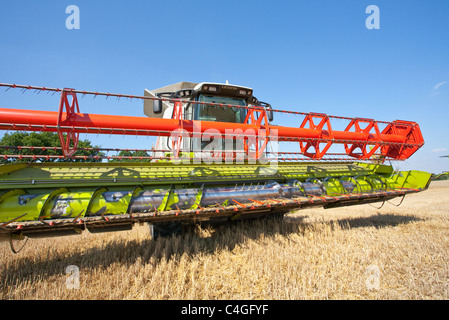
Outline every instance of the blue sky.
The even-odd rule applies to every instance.
[[[257,97],[272,104],[275,108],[390,121],[398,119],[419,122],[426,144],[408,161],[395,165],[402,169],[415,169],[436,172],[449,170],[449,158],[439,158],[449,153],[448,133],[449,85],[449,1],[346,0],[342,1],[265,1],[261,0],[191,1],[20,1],[0,1],[0,82],[142,95],[145,88],[152,89],[180,81],[204,82],[226,82],[252,87]],[[0,107],[57,110],[59,97],[2,89],[0,93]],[[81,112],[143,116],[142,102],[85,98],[80,100]],[[65,12],[68,5],[77,5],[80,10],[80,30],[67,30],[65,23],[68,16]],[[380,30],[366,29],[365,22],[369,15],[365,11],[369,5],[378,5],[380,12]],[[130,146],[124,138],[109,139],[109,143],[101,137],[94,137],[104,146]],[[299,127],[300,118],[290,117],[277,124]],[[145,142],[138,142],[135,148],[145,148]]]

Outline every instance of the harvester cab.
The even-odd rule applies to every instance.
[[[220,83],[202,82],[204,83],[181,82],[153,90],[145,89],[144,96],[148,98],[144,100],[144,114],[152,118],[173,119],[177,118],[192,121],[204,121],[243,124],[247,120],[248,108],[262,107],[266,112],[269,122],[273,122],[273,114],[270,104],[258,100],[253,94],[253,89],[247,87]],[[181,150],[197,158],[202,156],[197,151],[206,150],[212,139],[194,138],[187,136],[182,139]],[[175,137],[158,137],[154,153],[155,157],[161,157],[171,153],[173,146]],[[242,153],[245,147],[236,140],[228,141],[225,136],[221,143],[222,150]],[[179,105],[175,104],[178,100]]]

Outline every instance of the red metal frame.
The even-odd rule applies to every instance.
[[[172,137],[172,148],[175,158],[179,158],[180,149],[182,148],[183,128],[183,117],[182,102],[180,101],[175,101],[174,104],[174,109],[172,119],[178,120],[179,122],[178,127],[175,131]]]
[[[415,153],[419,148],[416,147],[416,145],[424,145],[424,140],[420,128],[418,124],[414,122],[400,120],[396,120],[391,123],[383,130],[382,134],[387,135],[399,135],[403,137],[407,142],[406,144],[398,145],[386,145],[382,146],[382,154],[385,154],[385,156],[400,160],[405,160]]]
[[[353,118],[350,123],[345,130],[348,132],[361,133],[367,136],[374,136],[374,139],[380,143],[370,144],[373,146],[371,150],[367,151],[370,145],[365,141],[357,142],[350,144],[345,144],[345,149],[347,154],[352,157],[359,159],[367,159],[371,158],[380,147],[381,135],[377,122],[372,119]],[[359,154],[355,152],[358,148],[361,153]],[[363,124],[367,125],[363,128]]]
[[[255,132],[257,132],[257,136],[253,139],[246,137],[244,140],[244,150],[247,155],[253,159],[260,159],[270,140],[270,125],[268,119],[267,113],[265,108],[256,107],[258,108],[254,108],[248,109],[247,115],[243,123],[255,126]],[[256,151],[250,151],[252,147]]]
[[[308,128],[317,132],[320,138],[313,140],[300,141],[300,148],[302,153],[308,157],[314,159],[321,159],[326,153],[329,149],[333,143],[333,133],[329,117],[325,114],[311,113],[306,115],[300,127],[301,128]],[[315,119],[319,119],[319,123],[315,124]],[[316,152],[310,152],[312,147]],[[324,147],[322,146],[324,143]]]
[[[65,132],[60,130],[62,126],[66,126],[70,124],[71,121],[75,114],[80,112],[79,107],[78,100],[76,95],[73,91],[73,89],[64,89],[61,94],[57,122],[58,134],[60,141],[62,149],[63,155],[66,157],[72,157],[75,153],[77,149],[79,140],[79,132],[73,130]],[[71,101],[69,101],[69,97],[71,97]]]
[[[39,89],[60,92],[61,96],[58,112],[0,108],[0,130],[46,131],[57,132],[61,142],[64,157],[73,157],[77,149],[80,133],[160,136],[169,136],[173,138],[172,144],[174,155],[178,158],[181,147],[182,139],[184,134],[194,135],[199,127],[202,134],[210,130],[217,130],[224,136],[228,136],[230,131],[239,132],[254,132],[254,135],[247,135],[243,138],[245,150],[248,156],[258,159],[263,155],[268,143],[274,139],[272,132],[278,132],[275,138],[279,141],[299,141],[301,153],[310,159],[319,160],[324,158],[332,144],[343,144],[347,155],[353,158],[364,160],[369,159],[376,155],[378,159],[386,159],[403,160],[407,159],[423,145],[424,141],[418,124],[414,122],[398,120],[387,124],[386,128],[380,133],[378,122],[371,119],[350,118],[350,123],[344,131],[333,131],[329,115],[314,113],[303,114],[304,118],[299,128],[270,125],[266,110],[262,107],[246,107],[248,111],[244,123],[230,123],[220,122],[183,120],[182,100],[174,101],[173,119],[87,114],[81,114],[75,89],[47,89]]]

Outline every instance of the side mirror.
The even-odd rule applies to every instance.
[[[162,113],[162,102],[163,104],[162,100],[153,100],[153,112],[154,114],[158,114]]]
[[[274,119],[274,114],[271,108],[267,110],[267,115],[269,122],[272,122]]]

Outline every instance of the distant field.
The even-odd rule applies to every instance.
[[[17,256],[11,252],[7,243],[0,244],[0,298],[9,299],[282,299],[449,299],[449,181],[432,182],[430,190],[414,195],[407,196],[400,207],[393,206],[401,201],[396,198],[379,209],[380,204],[341,208],[329,210],[319,209],[302,210],[285,217],[283,221],[264,221],[240,223],[229,227],[203,228],[182,236],[154,241],[149,238],[147,227],[139,226],[132,231],[97,235],[86,233],[79,236],[28,241],[24,249]],[[66,274],[66,268],[74,265],[79,271],[79,284],[74,275]]]

